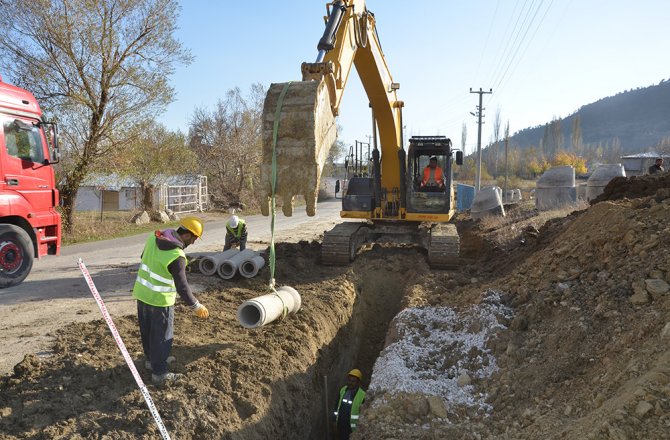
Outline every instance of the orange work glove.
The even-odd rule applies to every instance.
[[[198,318],[203,319],[207,319],[209,316],[209,312],[207,308],[203,305],[199,303],[198,303],[194,309],[194,313]]]

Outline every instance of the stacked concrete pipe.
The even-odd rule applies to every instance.
[[[223,279],[230,279],[234,277],[238,269],[245,261],[250,260],[257,256],[256,252],[250,249],[244,249],[246,250],[237,253],[223,260],[217,268],[217,274]]]
[[[251,278],[257,275],[258,271],[265,265],[265,260],[261,255],[256,254],[255,256],[242,262],[238,267],[240,274],[246,278]]]
[[[243,327],[250,329],[258,328],[277,319],[282,316],[295,313],[301,308],[301,298],[298,292],[294,288],[287,286],[281,286],[275,293],[263,295],[244,302],[239,307],[237,311],[237,318]]]
[[[216,274],[219,268],[222,263],[240,252],[238,249],[230,249],[223,252],[207,256],[203,256],[199,258],[199,269],[202,274],[210,276]]]

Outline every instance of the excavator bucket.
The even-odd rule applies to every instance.
[[[287,83],[272,84],[267,93],[263,108],[262,137],[263,151],[261,169],[261,210],[263,215],[270,215],[270,198],[272,194],[272,169],[273,145],[276,150],[276,185],[275,194],[282,199],[282,210],[285,216],[292,216],[294,196],[301,195],[305,196],[307,216],[314,216],[316,212],[316,204],[321,174],[329,151],[336,139],[337,130],[325,81],[299,81],[290,83],[281,103],[279,103],[281,93]],[[276,142],[274,146],[274,125],[278,102],[281,106]]]

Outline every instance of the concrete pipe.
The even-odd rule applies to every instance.
[[[252,258],[244,261],[242,263],[239,267],[240,274],[246,278],[251,278],[257,275],[259,271],[265,264],[265,260],[261,255],[257,255]]]
[[[292,314],[297,312],[301,306],[301,298],[298,292],[294,288],[287,286],[283,286],[278,289],[276,294],[267,294],[247,301],[240,305],[237,311],[237,318],[243,327],[250,329],[261,327],[275,320],[283,315],[285,306],[287,309],[287,314]]]
[[[216,271],[219,276],[223,279],[227,280],[233,278],[237,272],[238,268],[243,262],[252,258],[256,256],[256,252],[250,249],[244,249],[246,250],[237,253],[223,260],[218,266]]]
[[[229,250],[211,255],[205,256],[200,257],[199,265],[199,269],[202,274],[210,276],[216,274],[218,268],[222,262],[240,252],[236,249],[229,249]]]

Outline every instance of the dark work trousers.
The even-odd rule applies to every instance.
[[[167,359],[171,351],[173,341],[174,319],[174,306],[164,307],[158,307],[150,305],[138,300],[137,302],[138,318],[139,325],[143,349],[146,359],[151,362],[153,375],[162,375],[167,373],[168,368]]]
[[[241,251],[245,250],[246,248],[246,241],[247,241],[246,237],[242,237],[238,240],[229,234],[226,234],[224,243],[224,247],[223,250],[225,251],[231,248],[233,243],[235,242],[239,242],[240,250]]]

